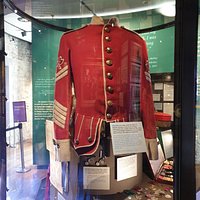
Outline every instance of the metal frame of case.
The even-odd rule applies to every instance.
[[[174,199],[181,200],[196,199],[195,166],[195,112],[196,86],[197,56],[197,42],[198,20],[198,0],[190,1],[192,0],[176,0],[175,46],[175,90],[174,129],[174,138],[175,166]]]
[[[0,196],[2,200],[6,199],[6,118],[5,103],[6,99],[5,94],[5,62],[4,55],[5,57],[4,46],[4,14],[3,1],[1,0],[0,3],[0,40],[1,44],[0,51],[0,181]]]

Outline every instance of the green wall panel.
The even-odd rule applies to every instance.
[[[147,46],[149,59],[150,67],[150,72],[153,73],[159,73],[174,72],[174,27],[164,29],[160,30],[141,34],[144,39],[145,39]]]
[[[53,100],[54,92],[55,69],[57,58],[57,51],[59,43],[60,38],[62,33],[57,31],[49,30],[40,28],[41,32],[38,32],[34,27],[33,32],[32,57],[33,62],[32,65],[32,70],[33,92],[33,163],[39,165],[45,165],[49,163],[48,153],[46,149],[45,138],[45,119],[52,119]]]

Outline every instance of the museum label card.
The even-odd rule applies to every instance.
[[[161,99],[161,95],[159,94],[153,94],[153,101],[160,101]]]
[[[62,178],[62,163],[55,160],[55,156],[51,151],[50,153],[50,181],[53,186],[62,194],[63,194]]]
[[[24,101],[16,101],[18,102],[13,102],[13,108],[14,122],[27,122],[26,107],[26,102]]]
[[[164,84],[164,101],[173,101],[174,99],[174,86],[171,84]]]
[[[164,152],[166,159],[173,157],[173,138],[172,131],[171,129],[169,130],[163,131],[161,132],[162,140],[163,144]]]
[[[163,90],[163,83],[155,83],[154,86],[154,90]]]
[[[113,151],[114,155],[130,154],[135,153],[147,152],[146,145],[144,135],[144,131],[143,129],[142,122],[117,122],[113,123],[110,123],[111,132],[112,142]]]
[[[158,159],[156,160],[149,160],[151,165],[152,170],[155,176],[156,176],[156,175],[158,172],[160,168],[160,167],[165,160],[165,158],[162,148],[160,144],[158,144]]]
[[[163,103],[163,112],[171,115],[171,121],[173,121],[174,108],[174,104],[172,103]]]
[[[47,150],[51,152],[52,153],[53,153],[55,148],[52,141],[53,141],[54,137],[53,138],[54,134],[54,126],[53,121],[49,120],[48,120],[45,121],[45,125],[46,141],[46,146]]]
[[[163,104],[161,103],[154,103],[154,106],[156,111],[163,110]]]
[[[117,158],[117,181],[125,180],[126,179],[137,176],[137,154],[134,155],[122,157]]]
[[[110,188],[110,168],[108,167],[93,167],[85,166],[87,167],[83,167],[83,185],[84,189],[93,190],[109,190]]]

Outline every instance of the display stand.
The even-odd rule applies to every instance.
[[[100,144],[98,149],[94,155],[95,166],[93,168],[93,163],[91,163],[92,170],[95,170],[99,168],[105,170],[105,175],[104,173],[105,178],[103,179],[101,178],[102,176],[101,172],[96,178],[98,179],[100,177],[100,181],[96,181],[92,180],[94,179],[88,180],[92,182],[87,184],[91,185],[91,189],[89,185],[89,190],[85,189],[86,192],[90,194],[101,195],[114,194],[119,192],[123,192],[125,190],[130,189],[137,185],[141,183],[142,179],[142,153],[134,154],[128,154],[117,156],[114,155],[112,142],[111,137],[110,123],[104,122],[101,128],[101,137]],[[125,162],[121,160],[124,167],[120,167],[118,163],[119,159],[125,159]],[[87,166],[89,170],[91,165],[86,165],[85,161],[83,168]],[[82,184],[85,184],[85,180],[84,179]],[[106,174],[106,170],[108,170],[108,174]],[[102,182],[102,185],[98,183],[98,182]],[[94,184],[97,184],[96,189]],[[105,189],[98,189],[102,187]],[[79,159],[84,160],[82,157]],[[107,188],[105,186],[107,182]],[[86,187],[85,185],[82,187]],[[89,176],[90,178],[90,173]]]
[[[18,167],[16,170],[16,172],[21,173],[25,173],[31,170],[30,168],[26,168],[25,166],[24,157],[24,151],[23,136],[22,127],[22,123],[19,123],[18,126],[17,126],[10,128],[6,129],[6,131],[9,131],[14,129],[19,128],[20,142],[20,147],[21,163],[21,167]]]
[[[107,156],[105,156],[103,166],[102,164],[98,165],[97,162],[101,156],[102,144],[99,147],[95,154],[90,158],[95,158],[93,163],[90,165],[87,164],[88,158],[87,156],[78,156],[74,149],[71,147],[70,155],[71,159],[69,163],[69,169],[63,173],[63,171],[58,171],[62,164],[61,162],[55,160],[55,155],[52,141],[53,137],[53,122],[48,120],[46,122],[46,142],[47,148],[50,153],[50,180],[53,186],[59,191],[61,196],[66,199],[77,199],[82,198],[85,196],[114,194],[128,190],[140,184],[141,184],[143,178],[142,155],[142,153],[134,154],[136,157],[135,167],[137,172],[135,176],[123,180],[117,181],[116,176],[117,169],[116,166],[116,161],[117,157],[113,155],[112,145],[111,141],[107,140],[106,145],[107,146],[106,151]],[[83,168],[86,167],[92,167],[100,170],[100,167],[104,167],[109,168],[109,185],[110,185],[109,189],[103,190],[98,189],[92,190],[94,189],[84,189],[84,181]],[[66,180],[64,181],[66,184],[60,191],[59,188],[63,186],[62,182],[59,177],[66,177]],[[109,134],[108,137],[107,139],[109,139]]]
[[[143,170],[142,163],[142,153],[136,154],[137,156],[137,175],[133,177],[125,179],[126,180],[117,181],[116,176],[116,158],[113,154],[113,153],[112,149],[110,153],[110,157],[106,158],[106,166],[110,168],[110,189],[108,190],[85,190],[86,193],[94,195],[103,195],[114,194],[125,191],[126,190],[132,189],[134,187],[138,185],[142,182],[143,173],[142,170]]]

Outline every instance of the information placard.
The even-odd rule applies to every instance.
[[[50,181],[53,186],[62,194],[63,194],[62,179],[62,163],[58,161],[56,161],[55,156],[51,151],[50,154]]]
[[[108,167],[83,167],[83,183],[84,189],[95,190],[109,190],[110,188],[110,168]]]
[[[14,122],[27,122],[26,108],[26,104],[25,101],[15,101],[17,102],[13,102],[13,108]]]
[[[146,144],[144,136],[144,132],[142,124],[142,122],[116,122],[114,123],[110,123],[111,132],[112,142],[113,151],[114,155],[130,154],[135,153],[147,152],[146,146]]]
[[[172,130],[170,129],[171,130],[162,131],[161,133],[163,144],[164,152],[166,159],[173,157],[173,139]]]
[[[140,35],[145,39],[148,51],[150,70],[151,73],[158,73],[173,72],[174,70],[174,27],[170,27],[160,30],[143,33]]]
[[[125,180],[126,179],[137,176],[137,154],[136,154],[134,155],[133,155],[122,157],[117,158],[117,181]]]

